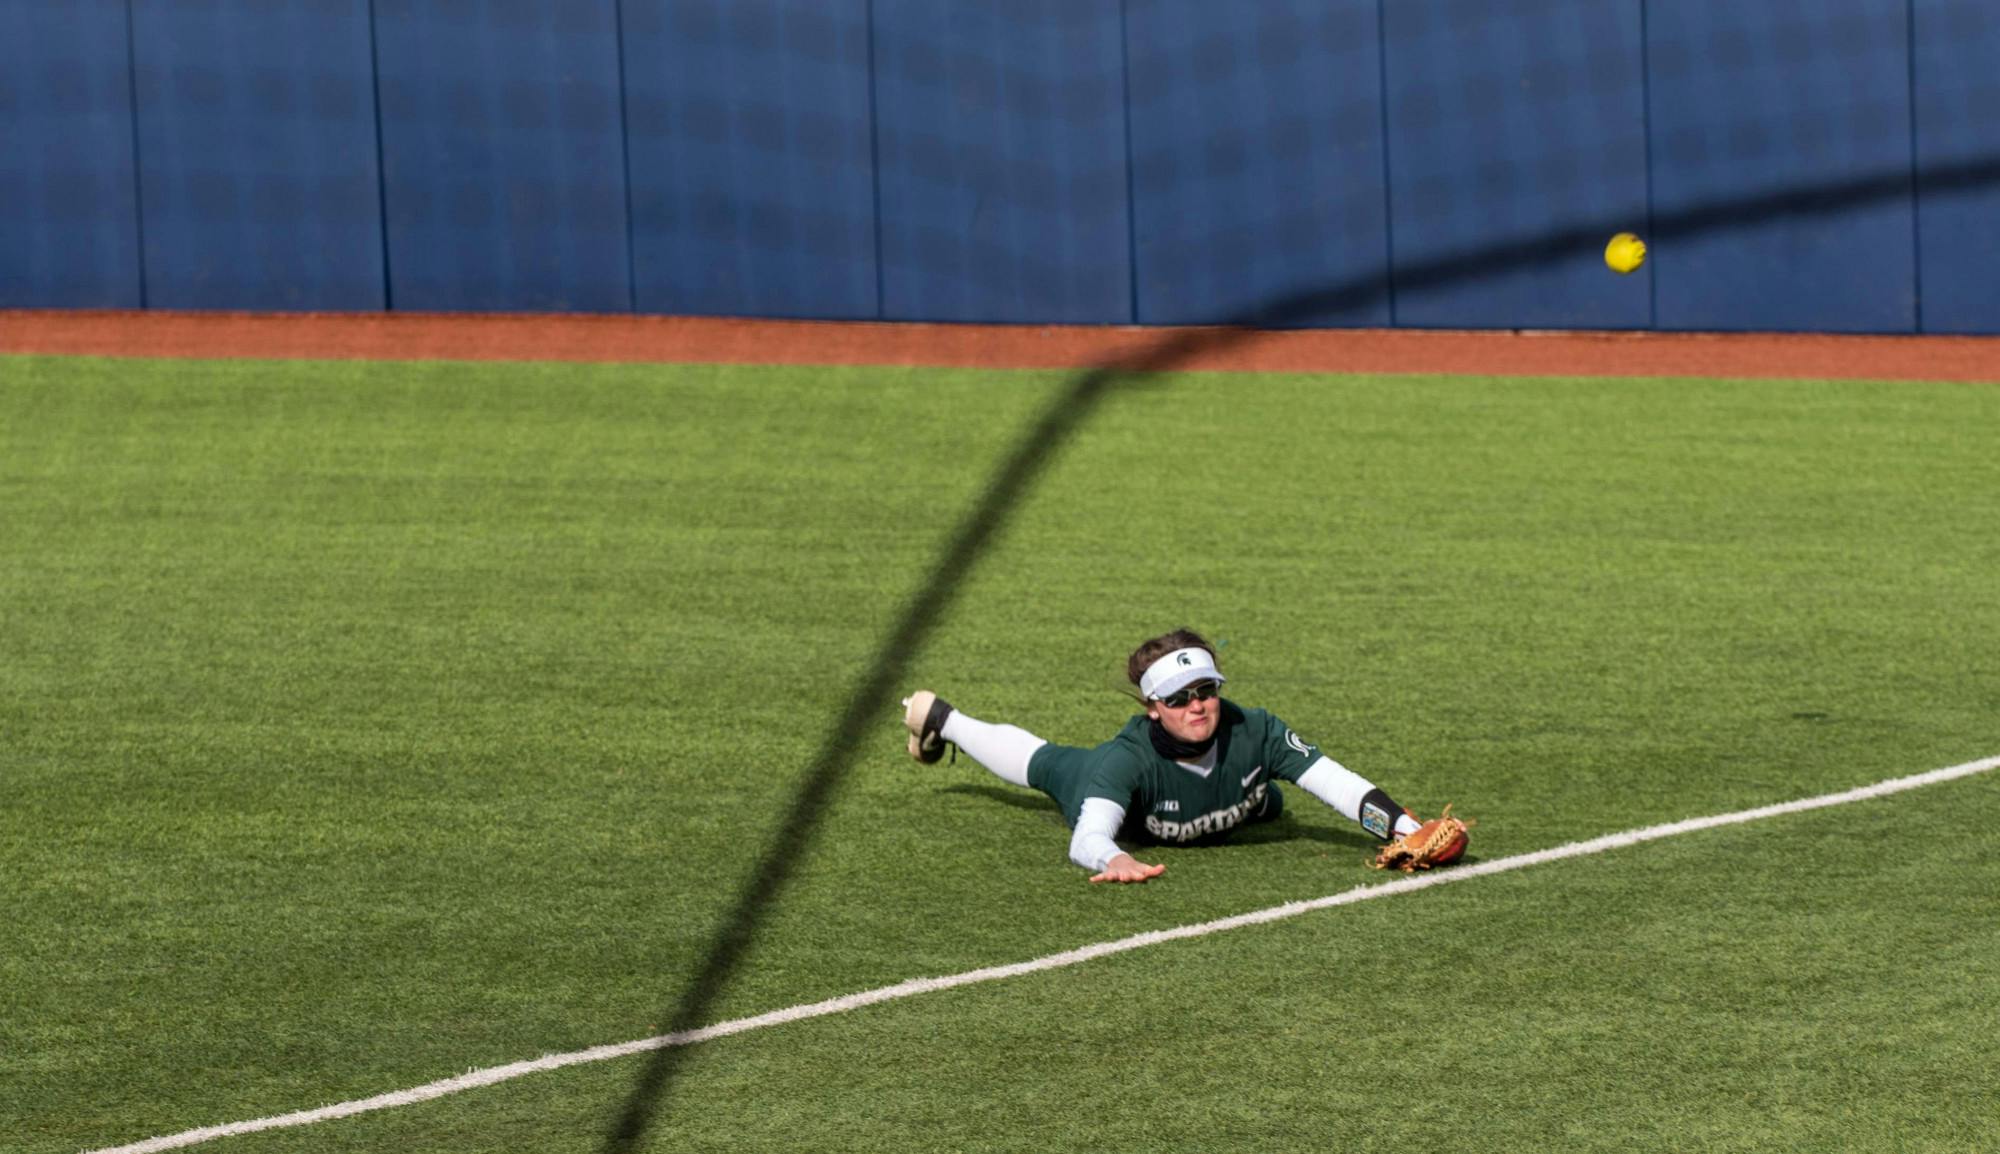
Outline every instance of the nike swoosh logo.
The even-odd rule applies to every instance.
[[[1265,768],[1260,765],[1252,770],[1249,774],[1242,778],[1241,782],[1242,786],[1247,788]]]

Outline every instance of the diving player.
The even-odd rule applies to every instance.
[[[935,763],[952,743],[1004,781],[1041,791],[1056,801],[1073,832],[1068,855],[1098,882],[1143,882],[1164,872],[1164,865],[1143,863],[1120,847],[1120,840],[1183,843],[1217,837],[1242,824],[1272,820],[1281,813],[1284,799],[1274,783],[1281,780],[1297,784],[1384,842],[1417,829],[1420,823],[1379,788],[1326,756],[1265,710],[1243,708],[1219,695],[1224,679],[1210,645],[1194,631],[1182,629],[1146,641],[1128,658],[1127,673],[1145,709],[1109,741],[1090,749],[1052,744],[1015,726],[983,722],[955,709],[928,690],[918,691],[904,701],[909,753],[923,763]]]

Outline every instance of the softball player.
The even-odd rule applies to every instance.
[[[1093,873],[1091,882],[1143,882],[1164,872],[1164,865],[1140,863],[1119,842],[1189,843],[1217,838],[1244,824],[1271,820],[1281,813],[1284,799],[1274,782],[1293,782],[1385,842],[1418,829],[1419,823],[1378,787],[1329,758],[1266,711],[1241,707],[1219,695],[1225,679],[1217,667],[1213,649],[1199,634],[1183,629],[1146,641],[1128,658],[1127,672],[1145,709],[1110,740],[1093,748],[1055,745],[1017,727],[973,719],[925,689],[904,700],[909,753],[922,763],[935,763],[952,743],[994,774],[1015,785],[1036,789],[1055,800],[1072,830],[1070,859]]]

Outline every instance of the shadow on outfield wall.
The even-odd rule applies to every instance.
[[[1169,371],[1196,355],[1255,341],[1260,330],[1300,327],[1319,317],[1375,303],[1391,290],[1382,275],[1370,275],[1260,304],[1217,327],[1167,333],[1155,346],[1079,372],[1021,436],[953,534],[920,591],[900,615],[818,749],[809,773],[766,850],[666,1021],[668,1035],[702,1027],[754,939],[763,911],[788,882],[864,743],[902,757],[900,729],[893,741],[884,728],[914,655],[920,651],[964,582],[1012,513],[1109,391],[1144,375]],[[1807,189],[1784,190],[1653,217],[1645,240],[1654,246],[1788,217],[1823,215],[1909,197],[1914,186],[1908,169]],[[1629,219],[1594,221],[1528,238],[1479,247],[1395,271],[1395,292],[1473,281],[1493,273],[1547,266],[1597,252],[1605,238],[1630,225]],[[627,1154],[640,1148],[690,1048],[667,1044],[651,1053],[606,1140],[609,1154]],[[1925,170],[1920,190],[1927,195],[2000,186],[2000,158]]]

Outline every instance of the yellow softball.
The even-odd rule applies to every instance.
[[[1621,232],[1610,239],[1603,255],[1607,266],[1621,275],[1631,273],[1643,265],[1646,257],[1646,244],[1636,235],[1629,232]]]

